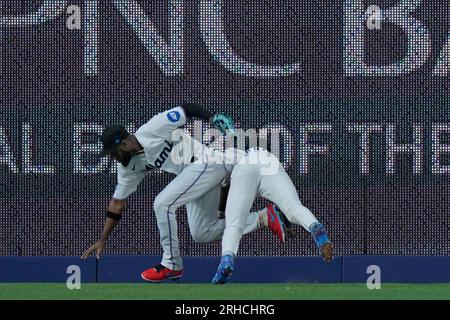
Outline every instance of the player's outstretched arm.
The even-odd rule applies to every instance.
[[[186,103],[181,106],[184,110],[187,118],[196,117],[202,119],[211,123],[215,128],[219,130],[224,134],[229,133],[234,133],[235,131],[234,121],[232,119],[228,114],[224,113],[220,113],[214,114],[202,107],[196,104],[190,103]]]
[[[212,120],[214,115],[208,110],[196,104],[192,103],[186,103],[181,105],[181,106],[185,112],[187,118],[190,118],[195,117],[212,123]]]
[[[97,241],[86,250],[81,257],[81,259],[85,259],[91,255],[95,251],[97,259],[100,259],[101,253],[105,247],[108,239],[113,230],[117,225],[122,216],[125,206],[127,200],[119,200],[113,198],[110,202],[108,207],[107,216],[101,236],[99,240]]]

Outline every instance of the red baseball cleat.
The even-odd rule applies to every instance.
[[[160,282],[165,280],[172,279],[174,280],[179,278],[183,276],[183,270],[176,271],[169,269],[166,267],[160,264],[157,265],[144,271],[141,273],[142,280],[143,279],[150,282]]]
[[[288,226],[285,224],[289,222],[288,221],[286,217],[284,217],[284,215],[279,209],[276,205],[270,204],[267,207],[268,228],[284,243],[286,240],[286,234]]]

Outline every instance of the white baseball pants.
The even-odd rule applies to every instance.
[[[277,158],[266,150],[260,149],[251,149],[244,158],[242,158],[234,168],[231,177],[231,183],[226,206],[226,226],[222,240],[222,254],[232,253],[237,255],[239,245],[248,217],[248,213],[256,197],[261,196],[276,204],[286,216],[291,223],[302,225],[305,229],[309,231],[309,226],[317,220],[310,210],[303,206],[299,198],[294,185]]]
[[[163,251],[163,255],[161,264],[170,269],[175,270],[183,270],[183,265],[180,253],[177,231],[176,210],[185,204],[187,206],[188,222],[194,240],[198,242],[207,242],[218,240],[222,237],[225,226],[225,221],[218,218],[217,213],[219,205],[220,189],[220,183],[227,173],[222,163],[193,163],[186,166],[181,173],[177,176],[159,193],[154,202],[154,208],[160,235],[160,241]],[[246,212],[244,226],[241,232],[246,233],[257,228],[258,222],[258,214]]]

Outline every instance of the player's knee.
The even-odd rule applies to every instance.
[[[203,225],[197,225],[194,227],[190,225],[190,229],[191,235],[193,239],[196,243],[208,243],[222,238],[222,233],[224,228],[218,228],[218,224],[211,225],[205,224],[201,224]]]
[[[194,230],[194,232],[191,231],[192,239],[193,237],[194,242],[199,243],[205,243],[209,242],[207,237],[206,237],[205,233],[201,232],[198,230]]]
[[[208,225],[203,224],[199,224],[194,226],[192,225],[189,226],[190,228],[191,235],[193,239],[196,243],[205,243],[210,242],[210,238],[211,230]]]
[[[232,174],[232,178],[245,179],[257,179],[260,173],[260,167],[254,164],[237,164],[233,170]]]
[[[154,210],[156,214],[166,213],[169,209],[169,205],[165,199],[165,198],[159,195],[156,198],[155,197],[154,204],[153,203]]]

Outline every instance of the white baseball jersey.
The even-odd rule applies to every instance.
[[[134,135],[145,151],[132,157],[130,162],[126,168],[121,164],[118,165],[117,185],[114,193],[113,198],[122,200],[127,198],[130,194],[136,191],[138,185],[149,171],[157,170],[161,170],[178,175],[186,165],[190,163],[193,156],[200,160],[206,155],[218,155],[217,151],[205,146],[182,131],[179,127],[185,125],[186,121],[186,116],[182,107],[177,107],[158,114],[153,117],[136,131]]]
[[[245,156],[246,152],[230,149],[223,153],[207,147],[191,137],[178,128],[186,124],[186,116],[182,107],[176,108],[157,114],[150,121],[139,128],[134,135],[144,149],[141,153],[135,155],[126,167],[120,164],[118,168],[118,182],[113,197],[117,199],[125,199],[136,190],[138,185],[149,171],[156,170],[163,170],[177,175],[157,196],[154,201],[153,206],[160,235],[160,241],[163,252],[161,264],[173,270],[183,270],[183,264],[180,252],[177,232],[178,228],[175,213],[182,206],[187,205],[188,220],[191,231],[197,241],[209,241],[219,239],[225,227],[223,220],[218,219],[217,214],[220,185],[223,179],[232,169],[235,163]],[[243,232],[245,233],[255,229],[258,223],[257,214],[252,214],[249,218]]]

